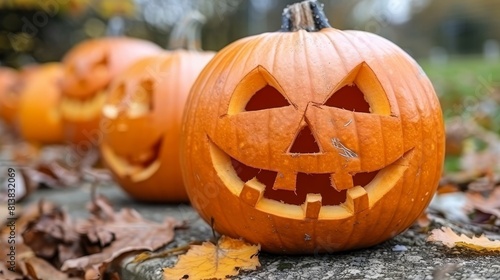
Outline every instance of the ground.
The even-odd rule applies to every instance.
[[[260,253],[261,268],[252,272],[243,272],[237,279],[394,279],[500,279],[500,258],[496,255],[486,255],[462,250],[448,249],[442,246],[424,241],[428,234],[419,232],[418,228],[411,228],[402,234],[375,247],[352,252],[311,256],[283,256]],[[177,230],[175,241],[166,247],[174,247],[185,244],[194,240],[207,240],[213,236],[210,227],[202,221],[190,206],[186,204],[177,205],[151,204],[138,203],[130,199],[116,186],[100,187],[98,191],[109,198],[116,208],[125,207],[134,208],[146,218],[157,221],[162,221],[167,215],[189,222],[190,228]],[[23,204],[33,203],[41,198],[62,205],[72,216],[82,218],[88,215],[84,207],[90,198],[90,189],[87,185],[75,189],[59,190],[38,190],[27,199]],[[124,260],[118,269],[123,279],[130,280],[151,280],[162,279],[161,268],[174,265],[176,258],[172,257],[165,259],[154,259],[138,265],[129,263],[133,255]]]

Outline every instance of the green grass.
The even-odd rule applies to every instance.
[[[487,61],[480,57],[462,57],[450,59],[448,63],[444,64],[433,64],[428,61],[418,61],[432,82],[440,100],[445,119],[460,116],[458,117],[469,118],[474,120],[485,128],[500,134],[500,62]],[[445,162],[445,171],[449,172],[460,171],[460,156],[447,155]],[[484,149],[485,147],[479,143],[477,149]]]
[[[440,99],[445,117],[449,117],[462,114],[465,109],[471,109],[466,107],[473,107],[479,104],[483,101],[489,101],[495,93],[499,96],[500,84],[500,62],[487,61],[481,57],[463,57],[450,59],[448,63],[444,64],[433,64],[428,61],[418,61],[431,80]]]

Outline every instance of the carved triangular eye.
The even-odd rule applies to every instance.
[[[267,85],[255,93],[248,102],[245,107],[245,111],[254,111],[282,107],[290,105],[289,103],[281,93],[273,87],[269,85]]]
[[[113,89],[110,93],[108,99],[103,107],[102,112],[104,116],[110,119],[113,119],[117,117],[120,111],[119,106],[123,101],[124,100],[125,92],[126,88],[124,83],[121,83]]]
[[[334,93],[324,104],[325,106],[335,107],[351,111],[369,113],[370,111],[370,106],[366,100],[362,91],[358,88],[356,84],[346,85],[341,88]]]
[[[136,90],[131,97],[128,106],[127,114],[128,112],[129,117],[139,117],[149,113],[153,110],[154,86],[154,81],[147,79],[141,81]]]
[[[271,74],[262,66],[258,66],[247,74],[238,84],[235,89],[230,101],[228,113],[231,114],[235,114],[247,111],[255,111],[288,106],[291,104],[283,94],[283,91],[280,86]]]
[[[107,103],[110,104],[117,106],[118,105],[124,100],[125,94],[126,86],[123,82],[119,82],[121,83],[117,86],[110,92]]]
[[[386,93],[377,77],[371,68],[364,62],[363,62],[357,66],[337,85],[330,96],[324,103],[325,106],[335,107],[351,111],[367,113],[372,113],[389,116],[391,112],[390,104]]]
[[[104,53],[103,55],[102,53],[102,58],[101,58],[93,64],[94,69],[95,68],[100,67],[108,67],[109,60],[108,55],[108,53]]]

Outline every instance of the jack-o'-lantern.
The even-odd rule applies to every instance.
[[[193,206],[206,221],[212,221],[216,231],[234,237],[241,237],[252,243],[260,243],[264,251],[290,254],[332,252],[371,246],[393,237],[409,227],[429,203],[436,189],[443,165],[444,149],[444,128],[440,105],[430,81],[413,59],[393,43],[376,35],[360,31],[342,31],[330,27],[319,5],[314,1],[306,1],[285,8],[282,32],[266,33],[241,39],[227,46],[216,55],[200,74],[193,87],[186,105],[183,131],[181,160],[186,188]]]
[[[64,75],[62,64],[58,63],[47,63],[38,67],[30,76],[26,81],[25,86],[20,95],[18,120],[19,132],[24,139],[30,142],[38,144],[51,144],[62,143],[62,125],[58,107],[61,95],[61,89],[60,85]]]
[[[113,173],[115,178],[127,193],[138,200],[149,201],[188,201],[182,180],[179,159],[179,145],[182,114],[189,90],[197,75],[212,56],[209,52],[192,52],[179,50],[140,60],[118,76],[110,89],[110,96],[103,109],[103,115],[107,123],[108,131],[105,131],[101,148],[101,152],[104,161]]]
[[[5,123],[12,126],[14,122],[17,115],[19,94],[19,89],[21,86],[21,81],[20,74],[15,70],[10,68],[4,67],[0,67],[0,116]]]
[[[20,98],[22,92],[27,83],[27,81],[33,74],[37,72],[39,66],[36,63],[31,65],[27,65],[18,71],[7,67],[0,67],[0,116],[9,127],[15,129],[17,128],[17,124]]]
[[[144,40],[122,37],[110,37],[85,41],[72,48],[63,59],[66,74],[62,84],[63,93],[60,104],[61,117],[63,121],[64,135],[65,140],[75,145],[91,144],[97,146],[101,136],[101,129],[99,122],[107,88],[112,79],[119,73],[138,59],[160,52],[162,48],[152,43]]]
[[[138,200],[156,202],[175,202],[188,201],[182,178],[179,159],[181,122],[185,103],[191,86],[201,70],[213,56],[213,52],[199,50],[193,47],[182,46],[191,50],[179,49],[139,60],[117,77],[110,87],[109,95],[103,110],[103,115],[107,129],[104,134],[103,141],[101,145],[101,153],[104,161],[113,174],[115,179],[130,196]],[[188,18],[192,28],[200,28],[199,24],[193,22]],[[195,30],[184,30],[183,35],[192,34]],[[171,45],[178,42],[171,38]]]

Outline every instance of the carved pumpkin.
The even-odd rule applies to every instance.
[[[112,37],[89,40],[81,43],[72,48],[65,56],[63,60],[66,73],[62,85],[63,94],[60,105],[61,114],[63,122],[65,140],[76,145],[92,145],[97,146],[102,134],[99,122],[107,88],[113,77],[137,60],[144,57],[160,52],[161,48],[153,43],[137,39],[121,37]]]
[[[61,90],[60,85],[64,75],[63,66],[59,63],[50,63],[38,66],[37,70],[33,72],[27,80],[25,86],[20,95],[19,106],[19,118],[18,123],[21,136],[26,140],[33,143],[44,144],[49,144],[62,143],[62,124],[58,107],[61,95]]]
[[[0,116],[5,122],[8,125],[12,128],[17,129],[17,124],[19,108],[19,101],[24,88],[27,84],[27,80],[35,73],[36,73],[40,65],[32,64],[23,67],[20,71],[5,67],[0,67]]]
[[[191,86],[201,70],[213,56],[214,52],[200,51],[192,45],[187,47],[192,50],[179,49],[139,60],[117,77],[110,88],[110,93],[103,110],[103,115],[107,125],[108,129],[104,135],[101,147],[101,153],[104,161],[114,175],[114,177],[127,193],[136,199],[145,201],[168,202],[188,201],[182,178],[179,159],[181,122],[185,103]],[[185,35],[190,34],[194,35],[200,26],[197,18],[189,17],[183,22],[189,26],[176,27],[176,31],[180,28],[191,28],[180,33]],[[175,45],[180,39],[170,37],[170,46]]]
[[[443,165],[444,147],[444,128],[440,105],[430,82],[415,61],[396,45],[376,35],[359,31],[343,31],[331,28],[315,0],[289,6],[285,11],[282,32],[266,33],[238,40],[221,50],[200,74],[193,87],[185,109],[181,160],[186,188],[193,206],[206,221],[212,221],[216,230],[223,234],[261,244],[263,250],[279,253],[306,253],[331,252],[371,246],[395,236],[410,226],[429,203],[436,189]]]
[[[179,159],[179,138],[181,127],[181,122],[184,106],[190,87],[203,67],[213,55],[208,52],[204,53],[179,50],[152,57],[145,58],[137,62],[116,78],[116,80],[110,88],[110,93],[103,110],[104,119],[108,128],[105,132],[101,146],[101,153],[106,164],[113,173],[115,178],[127,193],[138,200],[151,201],[188,201],[182,180]]]
[[[10,125],[10,126],[14,125],[15,120],[17,115],[18,108],[19,90],[21,87],[21,75],[15,70],[10,68],[4,67],[0,67],[0,116],[6,124]]]

